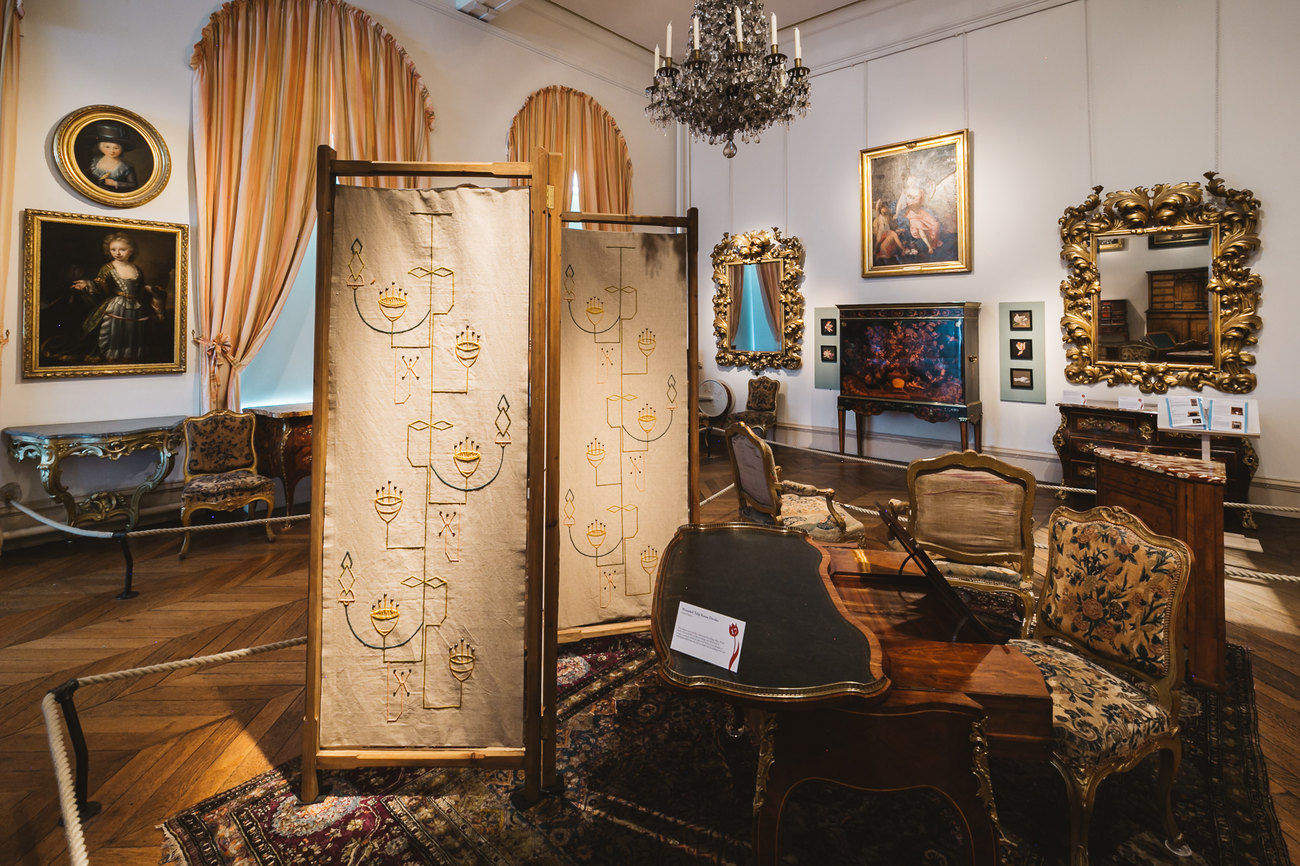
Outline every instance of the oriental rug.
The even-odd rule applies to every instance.
[[[510,794],[523,783],[519,772],[466,769],[359,769],[324,773],[325,798],[313,805],[299,806],[297,762],[270,771],[165,821],[162,864],[457,864],[743,864],[751,862],[750,823],[756,751],[747,738],[727,736],[728,708],[718,700],[671,691],[655,676],[652,649],[644,635],[591,640],[565,648],[561,657],[558,756],[562,788],[524,811],[512,806]],[[1228,694],[1191,688],[1176,812],[1195,856],[1181,861],[1163,849],[1155,790],[1155,760],[1102,784],[1091,836],[1093,864],[1289,864],[1272,802],[1257,737],[1249,652],[1230,645]],[[960,832],[944,801],[929,792],[877,795],[809,782],[794,791],[783,826],[783,862],[793,864],[950,864],[962,862]],[[1015,845],[1008,859],[1018,864],[1057,864],[1063,862],[1067,826],[1063,784],[1049,767],[998,761],[991,766],[1003,829]]]

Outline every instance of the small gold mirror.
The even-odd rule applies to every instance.
[[[756,371],[775,368],[798,369],[801,365],[802,316],[804,303],[800,289],[804,249],[798,238],[783,238],[778,228],[731,235],[725,233],[712,252],[714,292],[714,330],[718,347],[716,361],[719,366],[747,366]]]
[[[1215,388],[1228,393],[1247,393],[1255,388],[1254,355],[1245,348],[1257,342],[1261,280],[1246,264],[1259,247],[1258,224],[1260,204],[1251,191],[1227,189],[1215,172],[1207,172],[1205,189],[1215,200],[1203,196],[1201,183],[1162,184],[1109,193],[1101,200],[1101,185],[1079,206],[1068,208],[1059,222],[1063,253],[1070,274],[1061,284],[1065,313],[1061,321],[1067,348],[1066,378],[1075,383],[1135,384],[1142,392],[1165,393],[1170,387]]]

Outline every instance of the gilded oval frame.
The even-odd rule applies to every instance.
[[[72,190],[90,201],[113,207],[123,208],[136,207],[151,200],[161,193],[169,180],[171,168],[169,152],[162,137],[150,123],[136,113],[112,105],[91,105],[72,111],[61,120],[52,138],[52,155],[61,175]],[[117,191],[95,182],[87,167],[98,141],[97,130],[117,128],[131,147],[124,149],[122,160],[130,163],[136,176],[134,185],[130,190]]]

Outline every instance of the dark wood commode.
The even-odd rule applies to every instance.
[[[1116,402],[1099,402],[1086,405],[1058,404],[1062,419],[1053,440],[1061,465],[1064,486],[1095,489],[1097,459],[1094,452],[1097,447],[1114,447],[1160,454],[1199,458],[1201,454],[1201,436],[1196,433],[1184,433],[1158,429],[1156,409],[1121,409]],[[1249,487],[1259,464],[1257,453],[1249,441],[1241,436],[1210,436],[1210,458],[1224,465],[1226,476],[1224,495],[1226,501],[1242,503],[1249,501]],[[1250,510],[1242,511],[1239,517],[1234,508],[1225,517],[1228,526],[1255,526]]]
[[[973,425],[975,450],[981,447],[982,404],[980,400],[978,365],[978,303],[840,305],[840,391],[837,401],[840,453],[844,451],[845,413],[851,411],[855,417],[858,455],[862,455],[864,417],[888,411],[905,412],[931,422],[958,420],[962,448],[968,448],[968,425]]]
[[[1226,684],[1226,630],[1224,585],[1223,496],[1225,477],[1220,463],[1198,459],[1108,448],[1097,448],[1097,504],[1121,507],[1140,518],[1153,531],[1185,541],[1194,556],[1187,595],[1186,661],[1188,678],[1193,682],[1222,690]]]
[[[286,514],[291,512],[294,501],[294,491],[299,481],[311,476],[312,458],[312,403],[303,403],[251,408],[247,409],[256,415],[255,440],[259,471],[263,475],[279,478],[283,485],[286,502]]]

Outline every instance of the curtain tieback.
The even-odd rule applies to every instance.
[[[209,364],[209,409],[216,406],[219,387],[218,367],[223,361],[233,369],[235,362],[232,345],[229,337],[222,332],[209,339],[194,333],[192,338],[195,343],[200,346],[207,356]]]

